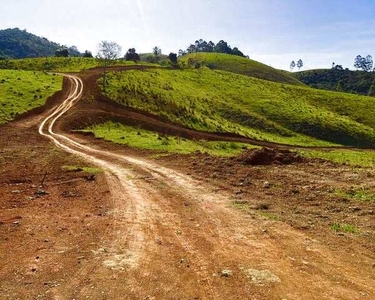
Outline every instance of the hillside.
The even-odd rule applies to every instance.
[[[327,146],[338,144],[363,147],[375,145],[375,122],[372,117],[375,113],[372,98],[317,90],[305,87],[281,84],[226,72],[203,69],[191,70],[160,70],[113,72],[108,76],[109,84],[107,95],[112,99],[126,106],[142,110],[159,116],[181,125],[199,130],[236,133],[255,139],[294,145]]]
[[[351,71],[348,69],[343,70],[331,69],[322,69],[318,70],[312,70],[297,72],[293,74],[297,79],[306,84],[310,86],[315,88],[328,90],[339,91],[358,94],[365,95],[375,96],[375,74],[371,72],[357,71]]]
[[[47,74],[43,72],[37,72],[14,70],[0,70],[0,124],[10,121],[19,115],[45,104],[47,99],[62,88],[62,77],[54,74]]]
[[[179,62],[184,66],[204,66],[214,70],[221,70],[266,80],[283,83],[298,85],[303,85],[302,83],[292,76],[289,72],[278,70],[256,61],[238,56],[218,53],[192,53],[179,57]]]
[[[141,62],[151,63],[155,63],[156,62],[155,55],[152,53],[143,53],[139,54]],[[159,54],[158,57],[158,62],[160,62],[168,60],[168,55],[163,54]]]
[[[12,29],[0,30],[0,57],[17,58],[43,57],[55,55],[55,51],[61,47],[59,43],[52,42],[45,38],[37,36],[31,33],[29,33],[25,30],[21,30],[17,28]],[[69,50],[71,56],[78,56],[82,54],[74,47],[70,47]]]

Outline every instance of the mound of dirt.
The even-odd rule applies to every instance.
[[[253,149],[245,152],[239,155],[236,159],[244,164],[253,165],[262,165],[281,164],[283,165],[303,162],[305,159],[296,153],[288,150],[279,149],[263,148],[258,149]]]

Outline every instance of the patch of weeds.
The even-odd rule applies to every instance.
[[[280,221],[280,218],[276,215],[272,213],[264,211],[262,211],[258,213],[260,214],[260,215],[266,218],[267,218],[272,221]]]
[[[368,201],[374,202],[375,200],[375,194],[372,192],[364,188],[352,188],[348,190],[339,189],[335,191],[336,195],[337,195],[344,198],[344,199],[349,200]]]
[[[354,225],[346,224],[334,223],[331,225],[331,229],[334,231],[338,232],[355,233],[359,233],[359,231]]]
[[[62,166],[62,170],[70,172],[84,172],[90,174],[97,174],[102,172],[103,171],[99,168],[93,167],[89,167],[71,166]]]

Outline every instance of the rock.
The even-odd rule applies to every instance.
[[[356,206],[357,207],[350,207],[348,208],[354,212],[360,211],[362,209],[360,208]]]
[[[38,189],[35,193],[34,195],[38,198],[42,196],[48,195],[49,193],[44,190],[40,189]]]
[[[19,194],[22,192],[19,190],[12,190],[11,192],[14,194]]]
[[[230,270],[222,270],[221,273],[221,277],[228,277],[232,276],[232,271]]]
[[[271,186],[271,184],[267,181],[266,180],[263,184],[263,188],[269,189]]]

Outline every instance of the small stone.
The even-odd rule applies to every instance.
[[[232,271],[230,270],[222,270],[221,273],[221,277],[230,277],[232,275]]]
[[[354,212],[359,211],[362,209],[356,206],[354,207],[350,207],[348,208]]]
[[[22,192],[19,190],[12,190],[11,192],[14,194],[19,194]]]
[[[271,186],[271,184],[267,181],[266,180],[263,184],[263,188],[269,189]]]
[[[44,190],[40,189],[39,188],[37,192],[35,192],[35,196],[38,197],[44,196],[50,194]]]

